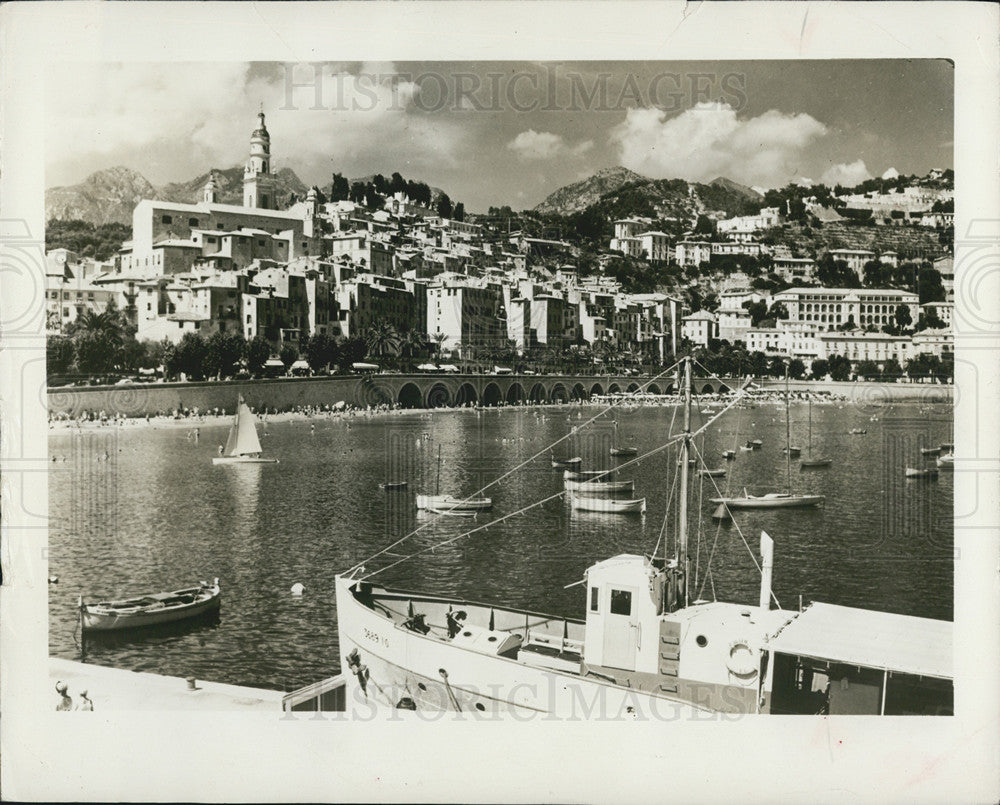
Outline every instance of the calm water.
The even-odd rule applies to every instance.
[[[422,531],[368,567],[376,568],[418,549],[426,552],[376,577],[394,585],[579,617],[584,613],[582,587],[570,587],[593,561],[621,552],[650,552],[661,533],[676,454],[667,450],[621,472],[649,502],[646,516],[575,513],[559,498],[478,534],[427,551],[431,546],[492,519],[434,518],[416,514],[413,494],[438,488],[438,446],[441,450],[440,491],[466,496],[511,469],[601,410],[590,406],[497,412],[447,411],[370,419],[271,422],[259,428],[266,453],[281,464],[217,468],[210,463],[228,428],[202,425],[197,442],[187,428],[141,428],[51,436],[50,571],[60,582],[50,586],[50,647],[54,656],[80,658],[74,630],[76,597],[108,597],[170,589],[219,576],[223,587],[222,615],[216,623],[192,623],[137,638],[88,641],[87,660],[117,667],[279,689],[293,689],[339,671],[333,576],[422,525]],[[774,591],[784,608],[797,608],[799,598],[947,619],[952,618],[952,475],[943,472],[937,481],[904,479],[904,466],[923,464],[918,448],[951,440],[950,405],[897,404],[891,408],[813,405],[813,453],[835,459],[831,469],[802,471],[792,462],[791,489],[826,495],[823,508],[737,513],[737,523],[756,554],[762,528],[775,539]],[[724,491],[772,492],[785,488],[784,406],[766,404],[752,410],[730,411],[698,441],[710,467],[722,466],[721,451],[748,439],[762,439],[763,448],[728,463],[729,477],[716,479]],[[760,578],[735,525],[717,526],[705,515],[692,536],[691,552],[703,598],[756,602]],[[550,469],[547,454],[492,488],[495,518],[562,489],[561,472]],[[618,413],[617,441],[650,450],[681,426],[673,408],[647,408]],[[608,468],[615,424],[607,416],[556,449],[559,454],[584,456],[583,468]],[[807,406],[792,405],[792,442],[806,450]],[[694,480],[694,509],[708,515],[715,490]],[[384,480],[408,479],[408,491],[383,493],[377,485]],[[302,599],[288,592],[297,581],[306,587]],[[674,528],[664,536],[672,551]],[[696,412],[694,428],[708,417]],[[862,426],[867,435],[847,435]]]

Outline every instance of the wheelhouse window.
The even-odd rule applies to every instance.
[[[631,591],[611,589],[610,614],[623,615],[627,616],[631,615],[632,599],[632,595]]]
[[[599,611],[599,587],[590,587],[590,611],[595,612]]]

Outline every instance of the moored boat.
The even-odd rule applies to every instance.
[[[572,508],[585,511],[594,512],[621,513],[646,513],[646,499],[628,499],[596,498],[573,496],[571,502]]]
[[[472,511],[485,510],[492,507],[492,499],[488,497],[463,499],[448,495],[418,495],[416,497],[416,504],[418,509],[460,511]]]
[[[908,478],[936,478],[940,471],[935,467],[918,468],[906,467],[905,470],[905,476]]]
[[[726,475],[726,468],[710,469],[705,468],[698,471],[698,475],[705,477],[722,477]]]
[[[735,459],[736,454],[736,450],[723,450],[723,456],[727,461]]]
[[[407,481],[399,481],[397,482],[386,482],[379,484],[380,488],[387,491],[400,490],[405,488],[409,485]]]
[[[937,467],[943,470],[954,470],[954,456],[951,452],[941,456],[936,459],[936,463]]]
[[[170,592],[152,593],[125,599],[102,601],[90,604],[79,602],[82,629],[89,631],[116,631],[164,624],[201,615],[218,610],[221,605],[221,590],[218,577],[212,583],[202,582],[197,586]]]
[[[563,479],[578,481],[587,480],[591,480],[598,477],[609,476],[615,472],[614,470],[600,470],[576,471],[566,470],[563,474]]]
[[[940,454],[942,447],[930,447],[928,448],[921,448],[920,451],[922,455],[927,456],[935,456]]]
[[[805,469],[811,469],[826,468],[832,466],[832,459],[826,458],[820,458],[814,459],[808,458],[802,460],[800,463],[800,468]]]
[[[551,465],[553,469],[578,467],[582,462],[582,457],[575,457],[567,459],[557,459],[553,456],[551,459]]]
[[[724,504],[731,509],[749,509],[807,507],[818,505],[826,498],[821,495],[801,495],[778,492],[761,495],[754,495],[746,494],[742,497],[718,498],[712,498],[711,502],[717,504]]]
[[[229,432],[226,445],[220,449],[220,455],[213,458],[213,464],[217,465],[240,464],[263,464],[278,463],[277,459],[266,458],[262,457],[262,448],[256,430],[256,419],[244,401],[241,395],[238,400],[236,413]]]
[[[593,480],[575,481],[566,479],[564,483],[566,491],[612,494],[610,493],[628,492],[632,492],[634,488],[634,483],[632,480],[622,481],[609,481]]]
[[[610,455],[618,457],[636,456],[638,452],[637,448],[633,447],[612,447],[610,450]]]

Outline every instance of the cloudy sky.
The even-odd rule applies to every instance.
[[[945,61],[855,61],[733,62],[282,64],[267,63],[54,65],[46,78],[47,186],[74,184],[94,171],[120,164],[137,170],[155,184],[187,180],[208,170],[244,163],[258,108],[263,105],[272,139],[273,168],[290,167],[308,184],[326,184],[334,171],[351,177],[396,171],[441,187],[474,212],[505,203],[517,209],[532,207],[557,188],[610,166],[622,165],[650,177],[708,181],[720,175],[762,189],[802,179],[848,184],[892,172],[921,174],[932,168],[952,168],[953,68]]]

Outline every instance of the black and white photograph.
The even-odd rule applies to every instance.
[[[30,159],[3,159],[3,179],[37,176],[30,216],[3,215],[5,382],[20,377],[4,415],[4,585],[34,596],[32,688],[13,709],[65,753],[90,757],[102,732],[132,759],[123,782],[75,788],[51,765],[45,785],[5,767],[15,798],[129,798],[489,801],[646,801],[664,796],[665,752],[696,755],[677,794],[693,801],[732,800],[719,779],[763,770],[737,747],[819,757],[811,782],[771,781],[748,798],[774,800],[980,801],[996,790],[996,696],[970,697],[968,658],[986,658],[988,689],[996,679],[996,218],[994,114],[976,131],[962,98],[997,83],[996,42],[966,74],[950,43],[901,54],[899,44],[853,53],[831,19],[790,25],[801,41],[741,55],[736,47],[630,48],[614,37],[585,57],[568,47],[473,47],[490,27],[465,4],[401,4],[371,12],[346,3],[340,40],[388,33],[379,45],[275,49],[231,42],[212,54],[177,41],[169,58],[106,38],[95,57],[85,25],[64,54],[37,61]],[[470,37],[454,48],[402,39],[408,5],[444,23],[453,7]],[[242,766],[220,760],[257,729],[277,748]],[[168,18],[166,32],[218,10],[221,31],[236,10],[206,7]],[[169,776],[199,755],[204,791]],[[840,752],[872,785],[836,784]],[[147,730],[162,762],[144,781]],[[978,740],[964,780],[954,755]],[[503,752],[522,730],[525,765]],[[567,744],[560,769],[557,730],[590,744]],[[559,5],[540,3],[539,38]],[[585,41],[610,9],[598,3]],[[5,625],[23,606],[6,595]],[[277,780],[250,789],[268,764]],[[342,767],[328,778],[304,762]]]

